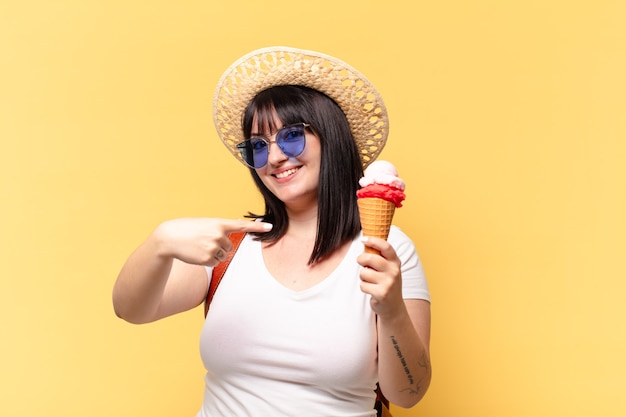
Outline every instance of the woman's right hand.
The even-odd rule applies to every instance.
[[[159,225],[146,241],[135,250],[126,261],[119,274],[113,289],[113,302],[115,311],[118,316],[132,323],[146,323],[193,308],[203,302],[208,286],[207,273],[203,266],[213,266],[225,259],[227,254],[233,248],[228,236],[231,232],[266,232],[272,229],[272,224],[242,220],[219,219],[209,218],[183,218],[167,221]]]
[[[227,255],[233,248],[228,236],[231,232],[266,232],[272,229],[272,225],[268,223],[243,220],[237,220],[213,218],[182,218],[163,222],[154,232],[154,237],[157,243],[158,256],[178,259],[189,264],[213,266],[225,259]]]

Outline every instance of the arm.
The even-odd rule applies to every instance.
[[[132,323],[148,323],[196,307],[204,301],[208,286],[208,278],[203,266],[213,266],[223,260],[232,247],[228,234],[235,231],[260,232],[271,230],[271,224],[238,220],[214,219],[177,219],[160,224],[146,241],[133,252],[122,268],[113,289],[113,304],[116,315]]]
[[[368,238],[364,244],[380,251],[380,255],[372,254],[361,254],[357,261],[364,267],[361,272],[361,289],[371,295],[371,304],[373,311],[377,314],[378,338],[379,384],[384,394],[392,403],[407,408],[416,404],[425,394],[430,384],[431,370],[429,350],[430,334],[430,303],[425,300],[402,300],[402,279],[400,261],[391,245],[382,239]]]
[[[382,390],[390,401],[405,408],[411,407],[421,400],[428,389],[431,378],[431,368],[429,352],[430,310],[430,303],[425,300],[406,300],[404,304],[406,308],[406,314],[401,314],[394,318],[385,319],[379,318],[378,322],[379,342],[379,382]]]

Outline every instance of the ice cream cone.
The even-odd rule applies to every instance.
[[[395,210],[395,204],[380,198],[372,197],[366,198],[358,198],[357,201],[359,209],[362,229],[364,236],[377,237],[387,239]],[[379,253],[376,250],[365,247],[365,252],[370,253]]]

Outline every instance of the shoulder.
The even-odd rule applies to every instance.
[[[411,241],[411,240],[408,235],[405,234],[399,227],[395,225],[391,225],[389,233],[389,241],[404,241],[406,240]]]
[[[401,262],[403,281],[403,295],[405,299],[421,299],[429,301],[430,297],[428,286],[422,263],[413,242],[410,237],[403,232],[400,228],[392,225],[388,239],[389,243],[393,246]]]
[[[401,260],[404,262],[409,258],[413,256],[417,256],[417,252],[414,243],[409,236],[404,233],[398,226],[392,225],[390,229],[389,235],[387,241],[393,246]]]

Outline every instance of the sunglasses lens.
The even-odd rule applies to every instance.
[[[304,125],[289,126],[284,128],[277,133],[276,140],[277,143],[284,154],[289,157],[294,157],[300,155],[303,151],[305,147],[305,130]]]
[[[268,144],[262,138],[251,138],[237,145],[237,147],[244,161],[252,168],[261,168],[267,163],[268,151]]]
[[[299,124],[286,127],[278,131],[276,135],[276,142],[282,152],[289,157],[294,157],[298,156],[304,151],[305,145],[305,124]],[[261,138],[250,138],[237,145],[237,147],[245,163],[249,166],[256,169],[261,168],[267,164],[269,151],[269,142]]]

